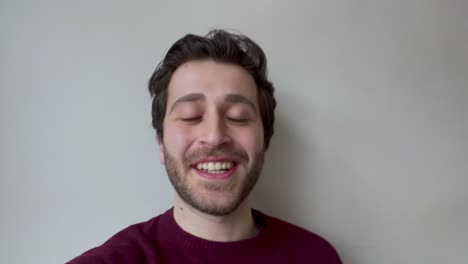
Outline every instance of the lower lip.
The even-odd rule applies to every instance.
[[[235,170],[237,166],[234,166],[229,170],[223,173],[217,174],[211,174],[206,171],[197,169],[198,168],[193,168],[199,176],[209,179],[214,180],[221,180],[230,178],[235,171]]]

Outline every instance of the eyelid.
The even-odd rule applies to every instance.
[[[193,116],[195,117],[180,118],[182,121],[189,122],[195,122],[201,120],[202,117],[200,116]]]
[[[237,118],[227,117],[228,120],[234,122],[240,123],[244,123],[248,121],[250,119],[246,118]]]

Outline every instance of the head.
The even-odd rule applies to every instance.
[[[152,123],[156,130],[161,152],[161,162],[165,165],[170,179],[180,197],[189,205],[203,212],[215,215],[225,215],[235,210],[246,198],[254,186],[262,169],[265,152],[269,145],[273,132],[275,101],[273,94],[274,88],[267,78],[266,58],[260,47],[247,37],[230,33],[220,30],[213,30],[205,36],[188,35],[180,39],[170,48],[162,62],[158,65],[149,82],[149,90],[153,97],[152,112]]]

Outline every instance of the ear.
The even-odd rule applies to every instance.
[[[161,138],[157,137],[157,139],[159,147],[160,157],[160,161],[162,165],[165,165],[164,148],[163,140]]]

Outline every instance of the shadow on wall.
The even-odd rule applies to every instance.
[[[315,167],[315,162],[313,146],[308,145],[311,141],[312,135],[308,139],[302,138],[299,132],[301,119],[292,119],[285,116],[277,110],[275,124],[275,133],[271,141],[269,150],[267,151],[265,165],[261,176],[257,185],[254,190],[252,197],[254,207],[273,215],[288,221],[295,220],[307,214],[304,211],[304,204],[308,204],[308,210],[315,201],[306,201],[307,194],[301,193],[309,189],[304,184],[309,184],[314,182],[316,175],[307,168]],[[293,112],[300,112],[302,108],[298,102]],[[312,122],[313,116],[311,113],[307,118],[307,122]],[[308,175],[304,175],[306,171]]]
[[[370,200],[368,191],[372,190],[343,156],[348,154],[340,152],[341,148],[346,148],[346,141],[353,141],[342,135],[346,135],[355,140],[359,131],[349,132],[346,128],[355,126],[354,121],[350,117],[331,112],[325,121],[317,115],[303,98],[288,98],[287,102],[294,102],[294,109],[288,109],[288,116],[278,110],[275,123],[275,133],[266,156],[266,162],[258,183],[252,194],[253,206],[269,214],[305,228],[324,237],[334,245],[345,263],[362,263],[352,257],[357,247],[361,251],[370,249],[368,230],[375,231],[375,226],[369,226],[364,224],[363,218],[376,220],[375,209],[378,205],[376,199]],[[359,242],[353,245],[345,245],[345,238],[352,240],[356,238]],[[321,135],[313,134],[320,131]],[[347,216],[346,220],[343,215]]]

